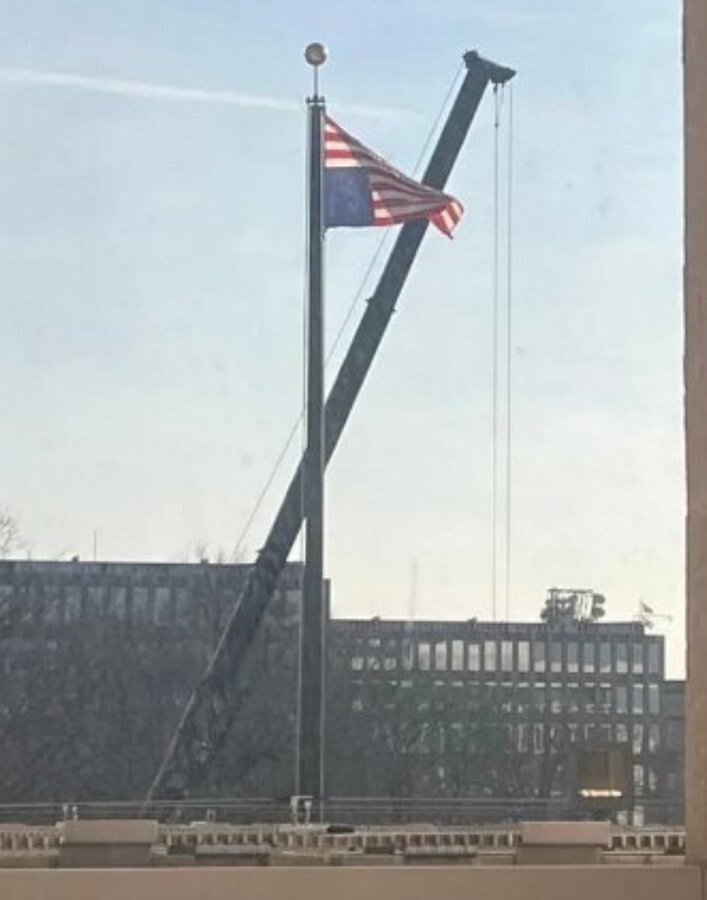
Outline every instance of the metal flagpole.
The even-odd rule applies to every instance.
[[[306,48],[305,59],[313,67],[314,85],[313,96],[308,99],[309,141],[308,180],[308,264],[306,442],[304,475],[305,555],[301,611],[298,750],[297,765],[297,794],[313,798],[313,809],[321,808],[323,794],[323,729],[325,649],[324,644],[325,614],[323,574],[324,464],[324,334],[323,248],[324,232],[323,209],[323,146],[324,98],[319,95],[318,69],[326,60],[326,49],[322,44],[312,43]]]

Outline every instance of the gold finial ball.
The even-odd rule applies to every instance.
[[[328,56],[328,52],[326,46],[319,42],[312,42],[306,48],[304,54],[306,60],[312,67],[318,67],[325,63]]]

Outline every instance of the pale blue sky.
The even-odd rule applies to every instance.
[[[215,550],[232,546],[297,414],[301,399],[304,96],[310,81],[300,53],[309,39],[325,40],[332,55],[323,78],[332,113],[352,132],[409,171],[465,50],[472,47],[519,70],[514,92],[516,116],[514,517],[512,617],[535,618],[547,586],[587,586],[606,593],[612,617],[630,617],[641,599],[676,618],[668,630],[673,671],[680,671],[682,654],[681,195],[680,13],[678,0],[365,0],[345,9],[333,2],[137,0],[0,0],[0,105],[5,137],[0,147],[0,271],[5,437],[0,448],[0,501],[18,513],[35,557],[91,553],[95,528],[102,558],[183,559],[202,541]],[[430,233],[330,472],[327,566],[339,615],[408,615],[411,605],[411,565],[417,560],[416,616],[490,616],[492,97],[486,96],[450,185],[469,210],[453,243]],[[336,231],[328,242],[328,316],[331,336],[348,307],[381,233]],[[252,106],[152,96],[136,86],[96,92],[109,79],[268,98]],[[251,552],[258,547],[296,459],[295,447],[247,541]],[[46,72],[89,79],[47,85]]]

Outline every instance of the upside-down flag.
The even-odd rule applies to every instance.
[[[464,212],[462,204],[453,197],[407,177],[345,131],[330,118],[325,118],[324,175],[324,219],[326,227],[342,227],[389,226],[414,220],[427,219],[449,237]]]

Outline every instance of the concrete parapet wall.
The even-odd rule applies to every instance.
[[[339,900],[360,900],[361,896],[381,897],[387,900],[470,900],[528,900],[534,898],[545,900],[595,900],[598,895],[604,900],[674,900],[702,900],[701,875],[698,867],[549,867],[467,868],[451,867],[413,868],[392,866],[380,868],[299,867],[295,868],[251,868],[108,870],[0,870],[0,897],[4,900],[112,900],[161,900],[167,896],[172,900],[308,900],[335,896]]]

